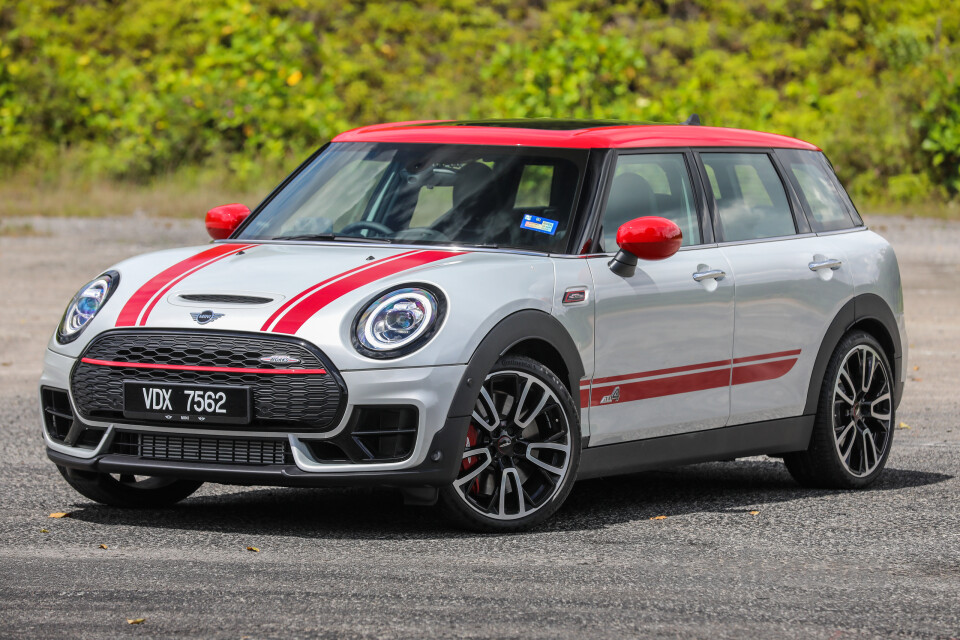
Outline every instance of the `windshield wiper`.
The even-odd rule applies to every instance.
[[[329,233],[323,234],[307,234],[280,236],[270,238],[273,240],[330,240],[351,242],[364,243],[390,243],[393,241],[388,238],[368,238],[360,236],[355,236],[341,235]]]

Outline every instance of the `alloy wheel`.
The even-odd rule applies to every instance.
[[[457,496],[473,510],[485,517],[500,520],[514,520],[526,517],[543,507],[557,493],[568,473],[571,459],[570,422],[561,402],[544,381],[529,373],[516,370],[501,370],[490,374],[485,380],[474,410],[468,432],[459,475],[453,486]]]
[[[834,442],[842,463],[848,472],[857,477],[868,476],[880,465],[891,442],[892,390],[887,369],[882,358],[871,346],[861,344],[856,346],[847,353],[841,365],[834,385],[833,402],[833,422]]]

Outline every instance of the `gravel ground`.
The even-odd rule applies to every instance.
[[[342,638],[421,637],[692,637],[719,638],[960,637],[960,321],[960,224],[897,218],[874,218],[873,227],[894,242],[903,269],[910,338],[910,377],[898,419],[908,426],[898,430],[887,470],[875,488],[860,492],[808,491],[794,485],[780,462],[762,457],[579,483],[561,512],[539,531],[521,535],[468,535],[449,529],[431,509],[403,508],[399,495],[389,490],[305,490],[206,486],[177,508],[164,511],[123,511],[97,506],[71,491],[45,457],[38,430],[34,391],[47,338],[78,284],[115,260],[151,249],[204,241],[200,223],[129,218],[89,220],[30,220],[36,237],[0,237],[0,388],[0,447],[10,462],[0,472],[0,637],[332,637]],[[57,510],[71,513],[69,518],[49,519]]]

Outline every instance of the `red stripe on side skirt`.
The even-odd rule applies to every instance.
[[[733,367],[732,382],[733,385],[744,384],[775,379],[781,377],[791,370],[797,361],[796,357],[792,359],[758,364],[742,366],[737,366]]]
[[[303,299],[278,320],[271,330],[272,332],[293,334],[308,320],[321,309],[344,295],[365,285],[410,269],[441,260],[461,255],[467,252],[435,251],[420,251],[389,262],[385,262],[342,278],[316,291]]]
[[[89,358],[81,358],[83,363],[101,366],[120,367],[142,369],[175,370],[182,371],[242,373],[263,374],[306,375],[322,375],[327,373],[325,369],[270,369],[235,367],[200,366],[167,364],[135,363],[101,360]]]
[[[140,325],[144,324],[149,313],[164,292],[188,275],[211,263],[256,245],[221,244],[210,248],[173,265],[152,278],[139,288],[130,298],[119,313],[115,326],[135,326],[147,306]]]
[[[675,367],[636,373],[625,374],[603,378],[594,379],[593,385],[604,385],[623,380],[647,377],[653,377],[689,371],[720,367],[730,367],[731,360],[723,360],[698,364]],[[774,357],[772,356],[761,356],[761,358]]]
[[[619,388],[619,396],[616,402],[620,403],[729,386],[730,380],[730,369],[726,368],[717,370],[623,384],[613,388],[607,387],[600,389],[594,388],[591,395],[591,406],[604,406],[609,403],[601,404],[603,398],[612,394],[615,388]]]
[[[290,308],[308,295],[329,284],[332,282],[357,272],[371,268],[376,265],[390,262],[411,254],[416,253],[416,251],[410,251],[366,263],[354,268],[336,275],[312,286],[293,297],[278,308],[267,320],[261,328],[261,331],[268,331],[271,325]]]
[[[800,348],[795,350],[744,357],[736,358],[732,361],[734,364],[779,358],[790,356],[798,356],[801,352]]]
[[[656,378],[623,383],[615,385],[608,381],[655,375],[660,372],[640,373],[601,379],[606,386],[598,387],[596,380],[592,390],[581,387],[581,402],[583,406],[586,399],[590,400],[591,406],[604,406],[608,404],[633,401],[736,385],[771,380],[781,377],[790,371],[798,361],[796,357],[770,362],[761,362],[753,364],[739,364],[718,369],[676,376]],[[791,355],[798,355],[800,350],[735,359],[733,362],[747,362]],[[673,370],[695,369],[706,367],[713,367],[727,363],[722,362],[676,368]],[[602,404],[603,397],[614,395],[614,389],[619,389],[616,399]]]

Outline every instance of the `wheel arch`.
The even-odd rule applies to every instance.
[[[878,295],[869,293],[857,296],[846,303],[837,314],[828,329],[821,344],[810,379],[804,412],[808,416],[816,413],[820,390],[825,372],[831,356],[842,339],[850,331],[860,329],[872,335],[882,346],[893,370],[894,392],[895,406],[899,404],[903,388],[900,378],[902,362],[902,347],[897,322],[892,310],[885,300]]]
[[[529,356],[551,369],[565,385],[579,410],[580,406],[579,384],[584,375],[584,367],[578,350],[571,336],[558,320],[546,312],[530,309],[515,312],[501,320],[483,339],[472,354],[450,407],[449,417],[458,417],[470,415],[485,375],[502,356],[510,354]]]

